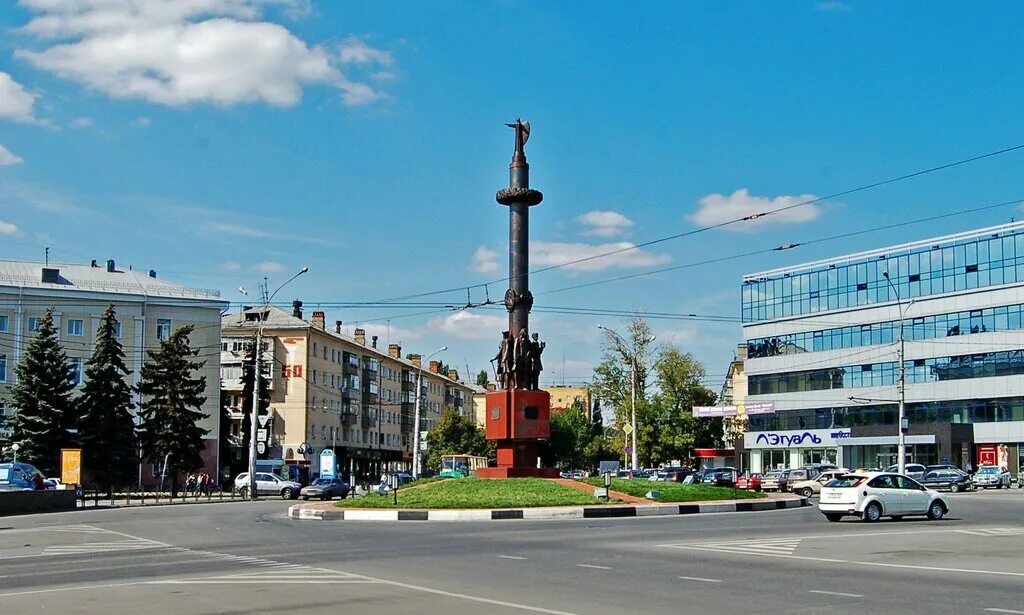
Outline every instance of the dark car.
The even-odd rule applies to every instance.
[[[929,489],[938,490],[948,489],[956,493],[973,489],[973,482],[971,477],[967,474],[956,469],[928,470],[923,477],[917,481]]]
[[[731,487],[735,488],[737,483],[737,471],[733,468],[719,468],[705,476],[705,482],[717,487]]]
[[[311,484],[301,489],[300,496],[307,501],[310,498],[318,498],[322,500],[329,500],[336,496],[343,499],[347,497],[350,489],[349,485],[336,478],[318,478]]]
[[[658,470],[658,475],[662,477],[665,482],[683,482],[687,476],[693,473],[692,469],[684,467],[665,467]]]

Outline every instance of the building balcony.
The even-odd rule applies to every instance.
[[[358,363],[353,364],[353,363],[346,361],[342,365],[344,375],[358,375],[360,368]]]
[[[341,389],[342,399],[348,401],[357,401],[361,399],[361,392],[359,389],[347,386],[343,386]]]
[[[362,425],[364,429],[370,428],[374,424],[375,420],[375,412],[372,412],[368,409],[364,408],[360,413],[360,417]]]
[[[362,394],[362,401],[364,405],[374,405],[378,403],[379,397],[377,393],[372,392],[368,390],[364,390]]]
[[[415,382],[411,382],[403,379],[401,383],[401,390],[404,392],[415,392]]]
[[[340,416],[342,424],[348,427],[352,427],[358,422],[359,416],[355,411],[351,410],[343,410]]]

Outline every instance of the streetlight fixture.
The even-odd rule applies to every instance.
[[[623,337],[615,331],[598,323],[598,328],[608,333],[616,339],[620,347],[619,352],[628,358],[630,365],[631,403],[631,417],[630,421],[631,431],[631,448],[630,469],[634,470],[638,469],[637,427],[636,416],[636,364],[638,360],[639,349],[634,345],[632,356],[627,351],[629,345]],[[652,335],[651,343],[656,339]]]
[[[13,451],[13,463],[17,463],[17,453],[21,446],[17,443],[15,443],[11,446],[11,450]]]
[[[413,475],[416,479],[420,478],[421,470],[421,456],[420,451],[421,445],[420,441],[421,425],[422,381],[422,364],[429,361],[432,357],[447,350],[447,345],[442,347],[422,360],[417,370],[415,406],[414,414],[413,471]]]
[[[260,385],[262,361],[262,340],[264,323],[271,303],[278,292],[295,279],[309,271],[309,267],[303,267],[266,298],[260,312],[254,356],[255,369],[250,422],[249,454],[248,474],[249,482],[249,500],[256,500],[258,495],[257,491],[256,476],[257,433]],[[239,287],[239,291],[248,296],[244,288]]]
[[[906,311],[917,301],[912,299],[904,308],[898,290],[890,278],[888,271],[881,273],[895,294],[900,315],[900,324],[897,356],[898,364],[898,383],[897,387],[898,397],[898,448],[897,452],[898,458],[898,474],[904,474],[906,467],[906,436],[909,426],[905,411],[905,375],[904,352],[905,339],[904,334],[904,324]]]

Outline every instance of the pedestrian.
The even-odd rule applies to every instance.
[[[973,476],[974,472],[974,469],[972,464],[969,460],[965,467],[965,471],[966,471],[968,475]]]
[[[42,474],[37,472],[33,477],[34,489],[37,490],[45,490],[45,482]]]

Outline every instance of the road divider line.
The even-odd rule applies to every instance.
[[[854,598],[862,598],[864,595],[850,593],[838,592],[822,590],[807,590],[811,593],[843,597]]]
[[[1024,611],[1020,610],[1014,610],[998,608],[986,608],[985,611],[988,612],[1007,614],[1014,615],[1024,615]]]
[[[713,583],[718,583],[723,582],[719,579],[715,579],[698,577],[684,576],[677,577],[682,580],[687,580],[700,582]]]
[[[611,570],[611,568],[607,566],[598,565],[584,564],[578,564],[575,566],[584,568],[604,570]]]
[[[498,554],[497,558],[515,560],[526,560],[527,558],[519,556],[499,555]]]

